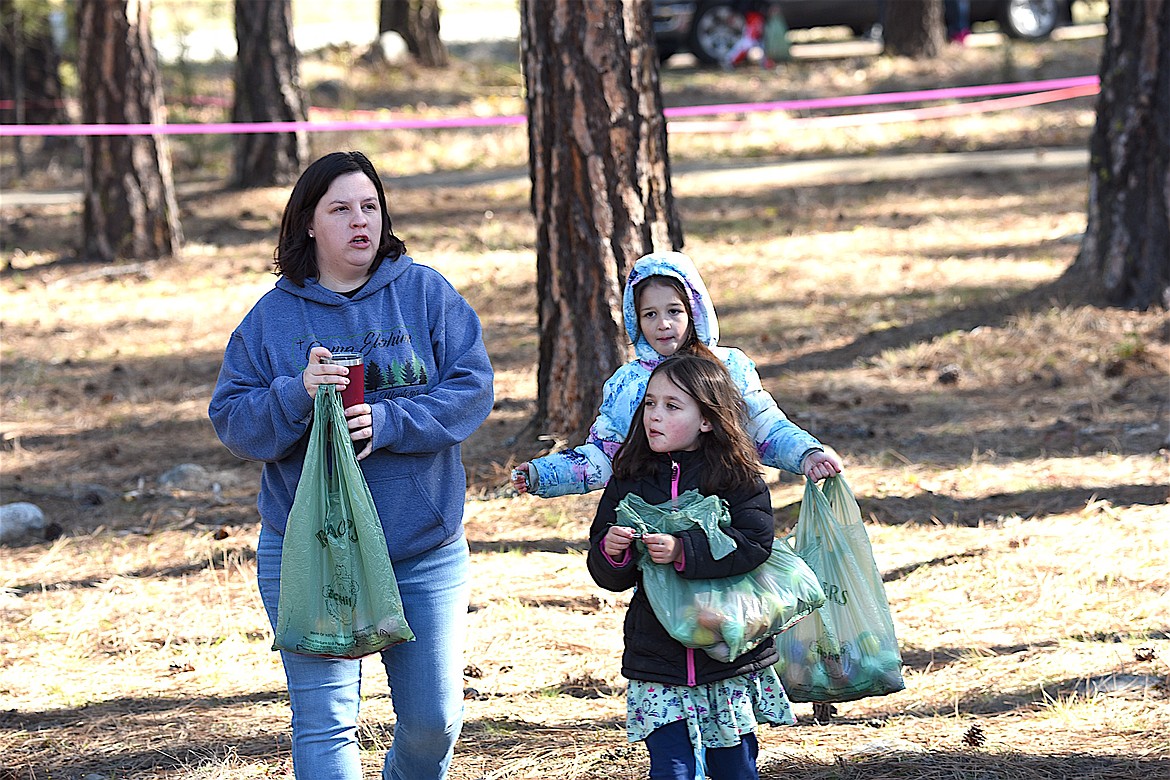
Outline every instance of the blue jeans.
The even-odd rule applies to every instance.
[[[446,776],[463,720],[463,651],[469,595],[469,553],[465,539],[393,564],[407,621],[417,638],[380,653],[386,671],[396,718],[393,743],[385,758],[382,780],[442,780]],[[292,711],[292,743],[294,772],[298,780],[362,780],[356,736],[361,677],[360,660],[326,658],[281,651]],[[263,527],[257,549],[258,581],[262,602],[274,629],[277,621],[282,536]]]
[[[696,780],[695,750],[690,741],[687,725],[684,721],[676,721],[654,730],[644,741],[650,754],[650,780]],[[758,754],[758,742],[754,732],[742,735],[740,745],[727,748],[709,748],[705,749],[706,775],[715,780],[759,780],[756,762]]]

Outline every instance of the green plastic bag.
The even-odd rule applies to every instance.
[[[701,649],[714,659],[729,663],[812,612],[826,600],[816,575],[784,542],[776,540],[769,558],[753,571],[732,577],[711,579],[687,579],[680,577],[672,564],[655,564],[639,541],[637,563],[642,572],[643,585],[654,612],[669,634],[686,647]],[[652,506],[632,493],[623,498],[616,507],[617,523],[644,533],[672,533],[697,527],[706,534],[713,557],[721,559],[735,550],[735,541],[721,529],[731,524],[727,506],[718,496],[703,496],[693,489],[678,497],[677,501]]]
[[[827,600],[815,613],[781,636],[777,643],[780,659],[775,666],[791,702],[844,702],[903,690],[902,662],[886,595],[854,495],[842,477],[830,477],[822,490],[811,480],[807,480],[797,525],[791,537],[796,550],[820,577]]]
[[[323,385],[318,389],[308,447],[283,541],[278,616],[273,649],[330,657],[357,658],[415,638],[406,621],[381,525],[368,487],[353,452],[339,395],[333,385]]]

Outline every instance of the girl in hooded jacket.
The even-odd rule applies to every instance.
[[[778,656],[771,638],[726,664],[674,640],[655,614],[646,593],[632,547],[636,537],[634,529],[616,524],[618,503],[632,493],[652,505],[664,504],[688,490],[720,497],[728,506],[731,525],[723,530],[737,543],[734,552],[715,560],[704,532],[697,528],[669,534],[646,534],[638,541],[654,564],[671,565],[684,580],[725,578],[749,572],[769,558],[774,537],[770,495],[762,478],[756,450],[744,427],[744,399],[719,362],[685,353],[666,359],[653,370],[627,439],[615,457],[613,477],[605,488],[591,526],[587,565],[597,585],[616,592],[635,588],[624,622],[623,676],[627,677],[627,731],[630,742],[645,741],[649,754],[651,780],[691,780],[708,775],[715,780],[758,780],[756,727],[760,723],[793,724],[790,703],[772,666]]]
[[[743,398],[747,411],[746,429],[764,465],[819,480],[842,472],[842,462],[814,437],[789,420],[762,385],[754,364],[740,349],[718,346],[718,321],[710,295],[691,258],[679,252],[656,252],[639,258],[627,279],[623,296],[624,324],[635,350],[635,358],[617,370],[605,384],[599,412],[584,444],[520,464],[512,473],[512,484],[518,492],[548,497],[590,492],[604,487],[612,474],[612,459],[623,442],[646,387],[650,373],[662,360],[675,354],[697,354],[723,363]]]

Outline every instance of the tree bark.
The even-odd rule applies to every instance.
[[[667,140],[652,32],[650,0],[521,0],[521,45],[527,96],[532,204],[536,225],[538,315],[540,336],[536,425],[540,431],[572,437],[582,437],[598,411],[603,383],[629,356],[621,308],[624,280],[635,259],[651,251],[682,248],[682,232],[671,189]]]
[[[1170,135],[1170,2],[1166,0],[1111,0],[1102,59],[1096,124],[1090,143],[1090,175],[1086,233],[1071,273],[1087,275],[1090,295],[1096,302],[1141,310],[1157,306],[1170,309]]]
[[[85,138],[83,241],[82,258],[107,262],[120,258],[153,259],[172,255],[181,245],[182,235],[174,189],[168,141],[163,134],[138,136],[112,135]],[[83,122],[94,124],[164,124],[165,118],[161,82],[150,34],[150,0],[80,0],[77,7],[79,31],[79,68]]]
[[[440,37],[440,10],[438,0],[380,0],[380,12],[379,33],[394,32],[402,37],[408,51],[417,63],[427,67],[446,68],[450,62],[448,52]]]
[[[235,96],[232,113],[233,123],[303,121],[307,118],[306,100],[299,81],[299,57],[293,38],[291,0],[235,0],[235,25],[237,44],[235,75]],[[230,186],[245,188],[292,184],[309,157],[309,142],[307,130],[291,132],[236,134]]]
[[[883,28],[884,54],[920,59],[931,58],[939,55],[944,45],[944,24],[943,3],[939,0],[887,0]]]

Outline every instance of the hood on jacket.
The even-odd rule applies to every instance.
[[[692,319],[697,338],[710,348],[716,347],[719,334],[717,317],[707,289],[693,261],[683,253],[671,251],[649,253],[637,260],[627,279],[623,297],[623,313],[625,326],[639,360],[657,362],[662,358],[641,334],[634,298],[634,288],[638,283],[651,276],[669,276],[680,280],[688,293]]]
[[[402,255],[395,259],[383,258],[371,277],[359,291],[351,298],[329,289],[321,285],[318,278],[311,277],[306,279],[303,286],[299,286],[282,275],[278,280],[275,287],[296,296],[324,305],[339,306],[354,301],[359,301],[383,289],[400,276],[415,262],[407,255]]]

